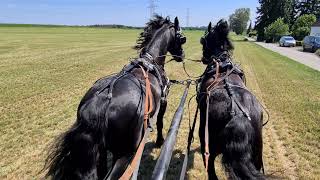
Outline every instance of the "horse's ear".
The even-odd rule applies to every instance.
[[[178,17],[175,17],[174,24],[176,30],[179,30],[180,29]]]
[[[212,28],[212,23],[210,22],[208,26],[208,30],[206,31],[210,32]]]

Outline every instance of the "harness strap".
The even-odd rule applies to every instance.
[[[153,108],[153,104],[152,99],[153,99],[152,95],[151,86],[150,80],[148,74],[149,73],[147,70],[147,73],[141,65],[140,67],[141,69],[145,78],[145,83],[146,83],[145,87],[146,91],[145,93],[146,95],[145,106],[144,121],[148,121],[149,117],[149,114],[152,112]]]
[[[144,127],[144,135],[133,158],[131,162],[128,166],[126,170],[123,174],[119,179],[122,180],[129,180],[137,167],[139,161],[142,155],[145,145],[149,133],[148,126],[149,114],[152,112],[153,108],[153,104],[152,100],[153,98],[151,88],[151,86],[148,74],[149,73],[148,71],[146,72],[143,67],[139,65],[143,73],[145,80],[146,85],[145,90],[145,103],[144,108],[145,106],[144,117],[144,123],[143,121]]]
[[[211,92],[212,91],[218,87],[219,87],[218,84],[225,79],[233,72],[234,68],[234,66],[229,72],[228,70],[226,74],[224,77],[220,78],[219,77],[220,75],[219,70],[220,66],[218,62],[214,60],[216,64],[216,69],[215,80],[207,87],[206,92],[207,97],[206,102],[206,116],[205,133],[205,151],[204,155],[205,159],[205,167],[208,172],[208,164],[210,155],[209,150],[209,131],[208,127],[209,117],[209,107],[210,101],[209,103]]]
[[[227,81],[226,83],[226,88],[228,92],[230,97],[231,97],[232,101],[235,102],[238,107],[249,120],[251,121],[251,118],[248,111],[247,112],[247,108],[246,110],[239,101],[238,98],[233,97],[235,96],[234,91],[230,86],[230,85]]]
[[[207,94],[206,103],[206,116],[205,133],[205,153],[204,151],[205,163],[204,161],[205,165],[206,171],[208,171],[208,164],[210,155],[209,148],[209,129],[208,125],[209,117],[209,108],[210,92],[211,92],[210,89],[215,86],[220,82],[218,79],[220,74],[219,73],[219,63],[216,61],[215,60],[216,66],[216,72],[214,81],[207,87],[207,91],[206,96]]]
[[[206,117],[205,134],[205,151],[204,155],[205,159],[205,166],[207,172],[208,170],[208,164],[210,155],[209,148],[209,129],[208,125],[209,109],[210,91],[209,91],[207,95],[206,104],[207,104],[206,111]]]
[[[220,82],[218,78],[219,78],[220,73],[219,72],[220,66],[218,62],[216,61],[215,60],[216,66],[216,72],[214,81],[207,87],[207,92],[209,92],[212,87],[213,87]]]

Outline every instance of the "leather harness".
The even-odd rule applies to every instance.
[[[137,59],[135,59],[129,64],[124,67],[121,72],[114,76],[112,80],[105,84],[105,87],[97,93],[100,93],[108,87],[108,99],[110,100],[112,97],[112,90],[115,82],[125,75],[131,72],[135,68],[140,68],[143,74],[145,82],[145,100],[144,107],[143,126],[144,134],[142,139],[130,163],[123,174],[119,179],[124,180],[129,180],[134,172],[138,165],[144,149],[146,141],[150,132],[149,128],[150,126],[149,122],[150,114],[153,109],[153,98],[149,76],[150,73],[153,73],[158,80],[159,84],[161,88],[161,99],[165,99],[169,92],[169,81],[163,69],[160,75],[159,69],[158,65],[155,63],[153,57],[149,53],[145,53],[144,55]],[[163,78],[167,80],[164,84]],[[154,64],[150,63],[154,62]]]
[[[153,97],[151,89],[151,86],[149,78],[149,73],[148,69],[146,72],[144,69],[141,65],[139,65],[141,70],[142,70],[145,80],[145,87],[146,91],[145,96],[145,101],[144,108],[145,106],[143,126],[144,131],[144,135],[137,149],[136,153],[133,158],[131,162],[128,166],[126,170],[123,174],[119,179],[122,180],[129,180],[136,168],[139,160],[142,155],[145,145],[149,133],[148,129],[148,125],[149,115],[152,111],[153,109],[153,103],[152,101]]]
[[[251,121],[248,110],[244,107],[242,105],[239,100],[235,96],[235,92],[234,88],[238,88],[243,89],[250,93],[251,93],[246,87],[232,84],[228,82],[228,77],[233,73],[238,74],[245,84],[246,84],[245,76],[242,70],[236,65],[232,63],[230,56],[226,53],[221,53],[221,55],[227,55],[226,58],[221,58],[221,56],[217,57],[213,56],[211,57],[212,61],[207,67],[207,68],[200,78],[197,80],[199,84],[197,86],[197,99],[198,103],[192,127],[190,127],[188,138],[188,142],[187,146],[186,155],[184,159],[183,165],[180,176],[180,180],[183,180],[187,169],[188,157],[187,157],[190,151],[192,140],[193,142],[193,136],[200,102],[202,98],[200,95],[205,93],[206,97],[206,113],[205,136],[205,143],[204,162],[206,170],[208,171],[208,166],[210,154],[209,147],[209,129],[208,125],[209,119],[209,108],[211,92],[218,89],[226,89],[228,94],[231,99],[231,114],[234,118],[235,114],[235,104],[241,110],[243,114],[247,119]],[[210,77],[212,76],[214,77],[214,81],[207,87],[205,92],[201,92],[201,85],[204,81],[206,77]],[[264,168],[262,164],[262,170],[264,174]],[[268,121],[262,125],[264,126],[269,122]],[[225,82],[221,85],[220,84],[221,82]]]
[[[243,89],[247,89],[244,87],[233,85],[227,82],[227,78],[233,73],[235,72],[239,75],[239,70],[235,67],[231,61],[232,60],[225,60],[221,61],[220,59],[213,59],[213,63],[215,63],[214,67],[215,67],[214,81],[206,88],[206,113],[205,134],[205,139],[204,137],[205,145],[205,153],[204,151],[205,162],[204,160],[206,170],[208,171],[208,166],[210,154],[209,147],[209,128],[208,124],[209,120],[209,108],[211,92],[212,92],[217,89],[221,88],[225,88],[227,91],[232,101],[232,110],[234,116],[234,103],[236,104],[246,117],[250,120],[252,120],[251,119],[248,112],[241,104],[238,99],[234,97],[234,92],[231,87],[238,87]],[[226,68],[226,72],[222,77],[223,71],[221,74],[220,71],[220,67],[222,67],[227,66],[224,64],[230,64],[230,66]],[[224,84],[222,85],[218,85],[222,82],[224,82]],[[205,71],[204,75],[205,77],[206,73]],[[241,74],[240,77],[242,77]]]

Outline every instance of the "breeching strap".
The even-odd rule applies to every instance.
[[[138,163],[142,155],[144,149],[148,134],[148,126],[149,114],[152,112],[153,108],[153,104],[152,100],[153,98],[151,88],[151,86],[148,74],[149,73],[147,70],[147,73],[141,65],[140,68],[143,73],[145,80],[145,91],[144,118],[144,135],[133,158],[131,162],[128,166],[126,170],[123,174],[119,179],[122,180],[129,180],[134,172],[138,165]]]

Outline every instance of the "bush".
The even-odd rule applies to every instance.
[[[281,36],[288,35],[289,33],[289,25],[284,23],[284,22],[283,18],[278,18],[276,21],[271,24],[266,28],[265,29],[265,36],[266,42],[274,42],[278,41],[281,37]]]
[[[320,49],[319,49],[314,53],[319,56],[320,56]]]
[[[310,33],[310,29],[311,31],[310,27],[299,27],[293,31],[294,34],[292,35],[296,38],[295,39],[299,40],[303,40],[304,37],[309,35]]]
[[[298,40],[302,40],[304,37],[309,35],[310,34],[312,23],[313,25],[316,21],[316,16],[312,14],[306,14],[301,16],[300,16],[295,22],[292,28],[293,36]]]

